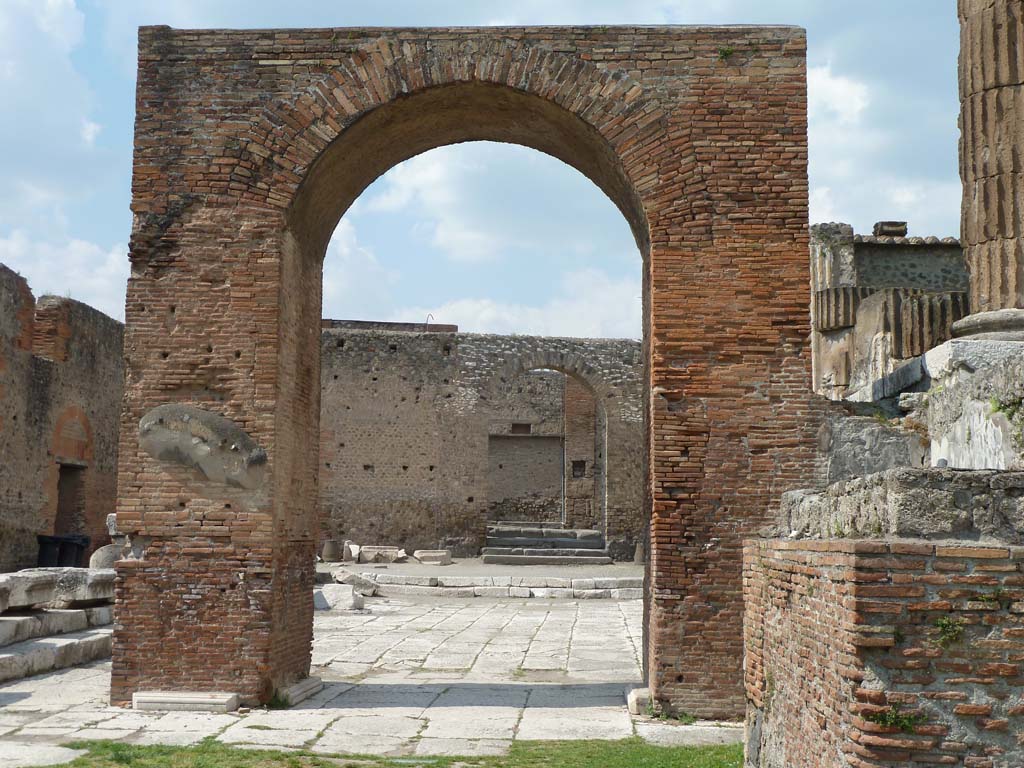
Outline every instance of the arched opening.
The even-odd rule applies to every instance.
[[[327,147],[307,173],[288,211],[288,230],[305,257],[322,259],[328,242],[340,218],[372,181],[400,162],[434,148],[467,141],[492,141],[519,144],[552,155],[580,171],[607,194],[629,222],[641,254],[646,254],[649,244],[648,222],[640,199],[614,152],[600,133],[573,113],[549,100],[504,86],[474,80],[432,88],[391,100],[360,117]]]
[[[512,142],[545,152],[582,172],[615,203],[643,253],[647,247],[646,218],[619,163],[597,132],[562,107],[522,92],[476,82],[438,88],[396,100],[360,118],[326,149],[308,174],[288,215],[283,296],[301,286],[305,306],[293,321],[304,330],[318,322],[320,377],[318,488],[322,534],[333,552],[357,559],[347,567],[372,579],[383,573],[383,595],[407,576],[420,582],[409,586],[446,590],[444,570],[412,571],[416,563],[359,562],[356,547],[393,546],[407,552],[447,548],[457,559],[476,558],[485,565],[519,565],[521,560],[559,558],[591,570],[578,571],[575,581],[600,578],[597,566],[608,566],[605,588],[588,590],[614,601],[613,590],[635,601],[631,607],[609,606],[622,623],[622,632],[608,634],[609,648],[622,641],[605,680],[595,669],[588,672],[600,683],[640,683],[642,662],[635,639],[640,635],[642,566],[632,562],[643,533],[643,351],[636,339],[582,339],[461,333],[447,326],[444,315],[403,325],[381,317],[337,314],[322,320],[311,313],[331,232],[368,186],[400,162],[437,146],[473,140]],[[462,589],[485,589],[484,596],[533,597],[529,584],[513,588],[507,568],[504,587],[470,583],[460,570]],[[515,672],[523,684],[555,673],[539,659],[522,658]],[[559,597],[574,598],[573,574],[556,567]],[[310,444],[293,411],[279,428],[293,430],[295,444]],[[354,670],[343,658],[317,659],[327,674]],[[313,355],[285,367],[287,372],[310,370]],[[497,670],[488,684],[513,683],[508,670]],[[423,659],[424,675],[443,661]],[[378,669],[358,669],[356,675],[378,674]],[[548,586],[540,585],[537,597],[547,596]],[[576,662],[566,659],[564,673]]]

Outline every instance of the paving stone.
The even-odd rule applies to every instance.
[[[615,589],[609,590],[612,599],[625,600],[643,600],[643,589],[637,588],[625,588],[623,589]]]
[[[255,744],[294,747],[302,747],[308,742],[312,742],[318,736],[319,730],[304,730],[292,728],[273,728],[264,724],[251,724],[246,718],[217,736],[217,740],[226,743],[241,745]]]
[[[509,597],[510,593],[510,587],[506,586],[498,586],[484,587],[474,587],[474,594],[478,597]]]
[[[362,575],[366,578],[373,580],[380,584],[408,585],[413,586],[438,586],[438,578],[431,576],[422,576],[382,573],[375,572],[364,572]]]
[[[572,588],[532,588],[533,597],[542,598],[573,598],[574,594]]]
[[[584,707],[547,707],[537,708],[528,706],[524,711],[517,733],[517,738],[524,740],[564,740],[589,739],[614,740],[628,738],[634,734],[632,722],[624,706],[616,708]]]
[[[744,728],[735,724],[689,725],[655,722],[635,722],[636,734],[650,743],[665,746],[705,746],[738,744],[744,741]]]
[[[420,756],[463,756],[467,757],[486,756],[499,756],[507,754],[511,746],[511,740],[491,739],[481,739],[477,740],[453,738],[430,738],[424,737],[416,743],[414,754]]]
[[[594,579],[594,588],[601,589],[641,589],[643,585],[643,578],[639,577],[633,578],[629,577],[603,578],[598,577]]]
[[[369,601],[367,612],[316,613],[314,653],[318,658],[340,658],[315,672],[324,679],[324,689],[291,710],[256,710],[243,714],[138,712],[108,706],[106,699],[110,663],[94,663],[0,686],[0,728],[35,727],[33,740],[55,743],[85,729],[93,739],[106,732],[118,740],[141,744],[191,744],[211,735],[223,742],[262,748],[297,748],[324,732],[312,748],[321,753],[425,754],[483,754],[506,749],[522,715],[519,737],[557,738],[551,727],[540,720],[567,717],[556,729],[558,738],[588,738],[595,732],[624,735],[625,688],[640,682],[641,606],[626,602],[497,599],[462,601],[379,598]],[[546,675],[570,684],[543,683]],[[338,681],[344,675],[358,676],[358,682]],[[344,660],[366,657],[365,664]]]
[[[38,766],[48,766],[65,764],[85,754],[86,750],[75,750],[57,746],[35,743],[24,743],[5,741],[0,741],[0,764],[6,768],[28,768]]]

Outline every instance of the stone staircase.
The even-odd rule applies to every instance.
[[[27,610],[22,613],[11,613],[0,616],[0,682],[17,679],[110,657],[112,640],[112,606],[98,606],[88,608],[57,610]]]
[[[58,568],[36,568],[0,574],[0,683],[111,657],[115,570],[110,569]]]
[[[526,565],[602,565],[611,563],[602,533],[596,530],[567,529],[556,523],[501,521],[488,523],[486,544],[482,551],[483,562],[487,564]]]

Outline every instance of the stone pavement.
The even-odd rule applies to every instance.
[[[642,601],[500,600],[385,600],[372,598],[363,612],[319,612],[315,618],[314,672],[326,682],[323,691],[290,710],[255,710],[230,714],[136,712],[107,706],[109,663],[96,663],[0,686],[0,763],[6,767],[45,764],[22,761],[26,744],[54,745],[78,739],[114,739],[141,744],[188,745],[210,736],[229,744],[311,749],[318,752],[390,755],[476,755],[505,753],[513,739],[623,739],[636,733],[625,707],[624,691],[641,680],[640,663]],[[653,741],[679,740],[679,726],[643,722],[643,735]],[[725,741],[739,741],[739,728],[720,728]]]

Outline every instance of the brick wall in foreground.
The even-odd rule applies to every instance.
[[[907,768],[929,765],[971,768],[1017,768],[1024,764],[1024,548],[935,543],[917,540],[870,541],[866,540],[792,541],[749,541],[745,548],[744,591],[747,608],[744,630],[748,768]],[[894,715],[901,727],[886,727],[877,720]]]

